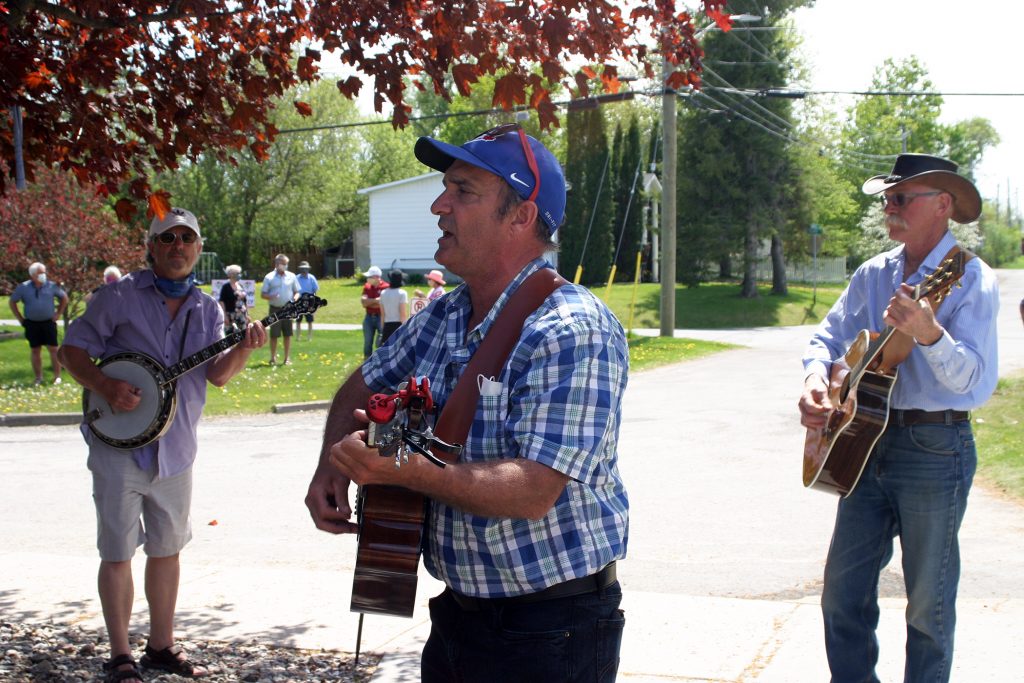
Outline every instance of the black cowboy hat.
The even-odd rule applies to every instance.
[[[977,219],[981,212],[981,197],[976,187],[971,181],[957,173],[958,164],[943,158],[924,154],[905,153],[898,156],[890,174],[873,176],[863,183],[862,191],[866,194],[873,195],[910,181],[918,182],[948,193],[954,198],[954,205],[952,219],[961,224],[969,223]]]

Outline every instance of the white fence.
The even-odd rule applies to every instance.
[[[786,271],[787,281],[796,282],[844,283],[847,279],[846,268],[846,258],[841,257],[819,257],[816,261],[812,260],[797,263],[791,262],[786,262]],[[757,267],[756,276],[758,280],[767,281],[772,279],[773,272],[771,260],[767,258],[759,261]]]

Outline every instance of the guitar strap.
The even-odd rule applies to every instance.
[[[464,370],[455,387],[433,431],[436,436],[445,442],[464,444],[475,416],[475,409],[479,394],[477,378],[480,374],[489,377],[497,376],[519,339],[525,319],[537,309],[554,290],[568,282],[552,269],[543,268],[528,277],[511,296]],[[454,462],[453,456],[438,452],[438,457],[449,462]]]
[[[892,335],[883,350],[878,363],[872,370],[881,374],[891,375],[893,369],[905,360],[916,346],[916,341],[910,336],[898,330],[894,330]],[[964,251],[965,263],[976,256],[968,250],[963,250],[955,244],[952,248],[939,263],[944,263],[956,256],[959,252]],[[934,313],[941,304],[930,298],[926,298]]]

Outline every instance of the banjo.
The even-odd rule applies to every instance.
[[[241,342],[245,336],[245,330],[236,330],[218,341],[166,368],[153,358],[143,353],[129,352],[115,354],[100,362],[99,367],[105,376],[127,382],[140,390],[141,402],[130,412],[117,412],[97,393],[85,389],[83,395],[84,420],[93,434],[108,445],[125,450],[141,447],[163,436],[171,425],[176,411],[176,379],[209,361],[224,351]],[[266,329],[283,319],[294,319],[301,315],[313,313],[319,307],[326,306],[327,301],[307,292],[260,321]]]

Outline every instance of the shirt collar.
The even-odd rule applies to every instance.
[[[539,257],[527,264],[507,286],[499,296],[495,303],[480,324],[472,330],[467,331],[466,343],[471,344],[480,340],[485,336],[515,291],[521,286],[523,282],[539,269],[552,266],[543,258]],[[460,313],[468,319],[471,304],[468,290],[465,284],[460,284],[445,301],[446,313],[449,320],[454,320]]]

